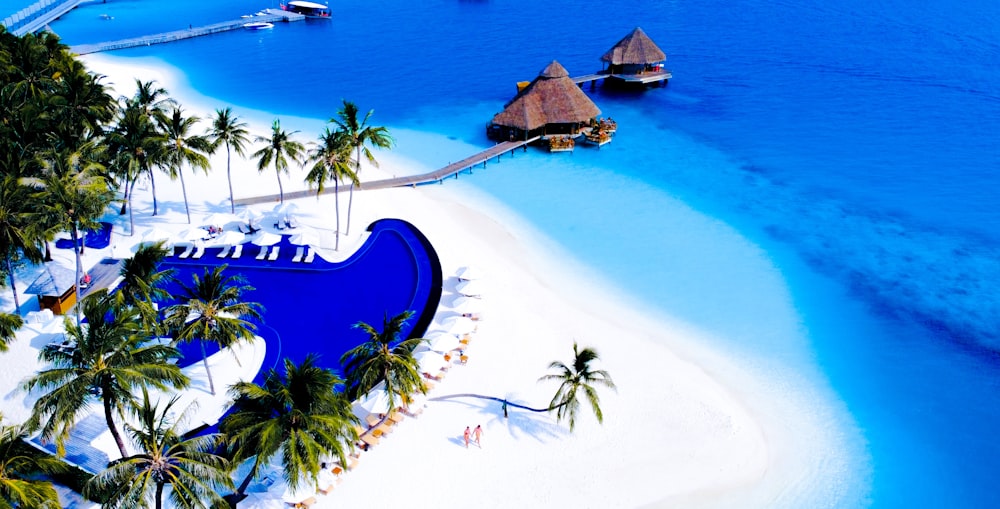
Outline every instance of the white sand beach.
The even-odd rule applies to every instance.
[[[494,200],[464,182],[465,176],[442,185],[355,193],[351,236],[342,240],[340,254],[324,249],[319,255],[336,260],[363,242],[362,232],[371,221],[387,216],[409,220],[425,234],[439,254],[446,278],[437,323],[453,314],[457,269],[468,264],[484,272],[483,316],[469,348],[467,365],[456,365],[433,390],[421,416],[404,420],[377,446],[362,454],[357,468],[346,473],[330,495],[317,495],[317,507],[754,507],[801,506],[819,468],[842,470],[842,437],[823,424],[829,409],[816,408],[809,388],[781,386],[706,345],[705,333],[639,303],[619,286],[601,278]],[[571,361],[573,340],[600,352],[598,367],[609,371],[619,389],[600,392],[605,422],[602,426],[585,410],[572,433],[551,415],[512,409],[505,419],[497,402],[466,398],[434,402],[432,398],[459,393],[474,393],[504,398],[533,407],[547,406],[557,384],[536,382],[552,360]],[[153,217],[149,186],[140,184],[135,196],[136,235],[126,236],[128,216],[117,217],[111,249],[89,251],[84,262],[91,265],[111,252],[126,253],[146,229],[156,227],[178,232],[187,227],[179,183],[156,177],[162,215]],[[135,77],[157,80],[188,111],[207,116],[211,109],[225,106],[188,91],[178,74],[153,61],[138,62],[104,56],[87,56],[85,62],[115,85],[117,94],[132,95]],[[0,378],[4,415],[10,420],[25,419],[27,408],[14,386],[34,369],[35,342],[18,340],[2,358],[8,367]],[[209,176],[185,172],[193,219],[228,209],[224,152],[213,157],[213,170]],[[259,175],[252,162],[233,157],[234,188],[237,198],[277,193],[273,169]],[[325,247],[332,248],[334,196],[297,200],[299,221],[322,232]],[[363,181],[425,171],[439,162],[414,162],[385,151],[376,153],[382,168],[364,168]],[[321,123],[281,116],[283,125],[302,130],[300,141],[313,141]],[[465,426],[483,426],[482,446],[466,448],[460,439]],[[233,109],[260,133],[268,128],[269,114]],[[302,169],[293,168],[284,190],[304,189]],[[17,283],[20,291],[32,281],[30,273]],[[835,497],[822,503],[835,505],[836,487],[825,489]],[[66,250],[58,250],[64,264],[71,267]]]

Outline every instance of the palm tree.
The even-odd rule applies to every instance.
[[[228,461],[214,452],[221,445],[222,435],[213,434],[184,439],[177,427],[190,407],[171,423],[170,416],[179,397],[171,398],[160,411],[151,400],[147,390],[143,388],[143,401],[133,411],[137,426],[125,425],[140,452],[112,462],[108,468],[88,481],[84,491],[86,495],[105,494],[109,496],[102,506],[124,508],[147,507],[151,500],[156,509],[163,508],[163,493],[166,486],[170,486],[169,496],[173,507],[208,509],[212,507],[222,507],[225,502],[216,492],[218,487],[232,487]]]
[[[359,183],[356,173],[353,169],[349,158],[352,148],[346,135],[341,131],[332,131],[328,127],[319,138],[320,142],[311,152],[309,160],[314,163],[306,177],[306,183],[317,188],[317,199],[324,190],[326,182],[333,181],[335,188],[335,203],[336,233],[335,250],[339,250],[340,209],[339,204],[339,184],[341,180],[349,179],[354,186]]]
[[[104,137],[110,156],[112,173],[122,182],[124,189],[124,197],[120,214],[124,214],[127,204],[130,217],[130,234],[135,230],[132,211],[132,200],[136,181],[143,175],[147,174],[153,179],[152,169],[161,163],[167,139],[158,130],[155,122],[141,107],[128,100],[125,106],[120,109],[117,125]],[[154,182],[154,215],[156,215],[156,199]]]
[[[263,308],[258,302],[243,302],[243,294],[254,289],[240,276],[225,276],[223,272],[227,266],[223,265],[210,270],[206,269],[203,276],[193,275],[193,286],[184,286],[180,298],[185,302],[168,307],[165,312],[167,324],[176,331],[176,340],[186,342],[200,340],[204,366],[208,377],[211,393],[215,395],[214,384],[208,364],[204,343],[211,342],[218,344],[220,348],[228,348],[241,341],[250,341],[255,337],[256,325],[249,320],[260,321]]]
[[[90,73],[83,64],[66,51],[60,54],[61,73],[55,81],[55,86],[49,102],[49,107],[53,110],[51,114],[56,130],[54,138],[59,142],[58,148],[75,150],[83,143],[103,133],[104,125],[113,117],[116,103],[101,82],[105,76]]]
[[[357,106],[352,102],[344,100],[342,108],[338,110],[338,116],[330,120],[350,139],[350,144],[357,152],[355,163],[355,172],[359,173],[361,168],[361,160],[362,154],[373,166],[378,167],[378,163],[367,145],[379,148],[391,148],[394,142],[386,127],[378,126],[369,126],[368,122],[375,111],[371,109],[360,122],[358,118],[359,111]],[[350,190],[347,223],[347,230],[344,234],[349,234],[351,209],[352,209],[354,183],[353,181]]]
[[[165,135],[166,141],[163,163],[167,166],[169,175],[172,180],[180,178],[188,223],[191,223],[190,213],[182,169],[183,165],[187,164],[193,168],[201,169],[207,173],[210,166],[208,159],[205,154],[211,151],[211,144],[206,137],[192,134],[192,129],[199,120],[197,116],[184,117],[182,109],[178,107],[174,107],[170,115],[161,124],[161,128]]]
[[[333,371],[316,365],[316,355],[310,354],[298,366],[288,359],[284,361],[284,375],[272,368],[267,372],[263,385],[246,382],[237,383],[229,391],[235,402],[232,413],[223,420],[220,428],[228,437],[236,461],[254,460],[251,470],[237,490],[237,497],[242,498],[249,483],[256,475],[260,465],[267,464],[280,451],[285,480],[295,488],[303,477],[309,476],[316,484],[322,456],[336,456],[343,466],[358,437],[355,427],[359,422],[352,412],[350,400],[339,390],[343,382]]]
[[[51,482],[45,479],[44,475],[63,472],[67,469],[64,463],[46,454],[39,454],[26,444],[25,439],[31,434],[26,426],[2,426],[0,430],[0,507],[9,508],[20,507],[46,509],[56,509],[60,507],[58,496]]]
[[[74,249],[76,261],[76,281],[80,281],[82,269],[81,255],[84,249],[79,240],[79,229],[95,229],[98,225],[97,221],[113,198],[113,194],[101,173],[102,168],[96,163],[86,161],[80,151],[69,154],[50,154],[43,162],[43,173],[41,178],[21,179],[39,190],[36,201],[49,217],[57,218],[60,226],[70,231],[74,246],[80,245],[80,249]],[[75,285],[77,303],[80,299],[80,285]],[[79,325],[79,308],[76,314]]]
[[[264,147],[254,153],[252,157],[258,159],[258,171],[263,173],[273,162],[279,186],[279,201],[283,204],[283,189],[280,176],[282,172],[288,174],[288,158],[297,163],[305,150],[302,144],[290,138],[299,131],[289,133],[281,129],[280,120],[276,118],[272,125],[272,134],[270,138],[258,136],[254,140],[259,143],[265,143]]]
[[[21,184],[16,176],[8,174],[0,177],[0,251],[4,257],[5,267],[14,298],[16,312],[20,314],[20,305],[15,282],[15,275],[13,260],[17,257],[23,257],[33,262],[41,262],[43,258],[41,251],[37,248],[38,232],[33,226],[33,218],[31,212],[31,201],[28,194],[29,189]]]
[[[158,326],[156,322],[158,315],[153,303],[166,301],[171,296],[163,287],[173,280],[173,269],[158,271],[158,267],[169,251],[161,242],[154,244],[144,244],[139,247],[133,257],[124,260],[120,272],[122,281],[114,295],[121,305],[137,307],[148,331]]]
[[[169,387],[182,388],[187,386],[188,380],[178,367],[168,361],[179,356],[177,349],[170,346],[143,342],[137,308],[118,308],[104,289],[88,296],[82,304],[87,323],[83,326],[66,323],[67,337],[76,342],[76,347],[70,351],[58,349],[42,349],[38,358],[55,366],[40,372],[24,384],[25,390],[39,389],[44,392],[34,405],[31,419],[32,427],[41,424],[41,435],[46,440],[55,439],[59,453],[64,455],[64,444],[78,416],[88,408],[93,394],[97,394],[103,405],[105,419],[123,457],[128,455],[123,439],[114,422],[114,415],[123,416],[127,408],[134,404],[133,390],[149,386],[166,391]]]
[[[396,408],[397,397],[403,401],[411,394],[418,392],[425,393],[426,390],[419,373],[419,365],[412,353],[413,349],[425,340],[421,338],[413,338],[400,341],[399,335],[404,324],[412,315],[413,311],[405,311],[389,319],[387,314],[383,321],[383,327],[381,332],[365,322],[359,322],[353,326],[368,333],[368,339],[354,348],[344,353],[340,360],[344,367],[348,388],[347,393],[350,398],[354,399],[374,388],[380,381],[384,381],[389,404],[389,413]]]
[[[0,352],[4,352],[8,350],[8,344],[15,339],[15,333],[23,324],[23,320],[19,315],[4,313],[0,313]]]
[[[164,88],[156,86],[155,81],[143,82],[136,78],[137,90],[133,97],[127,101],[129,105],[134,105],[148,121],[157,124],[164,123],[167,119],[166,110],[176,103],[167,96],[168,92]],[[153,217],[158,214],[154,173],[151,167],[147,167],[151,182],[154,208]]]
[[[558,373],[545,375],[538,380],[556,380],[562,382],[550,403],[549,409],[557,411],[557,421],[568,417],[570,432],[574,429],[575,420],[580,407],[580,400],[578,394],[582,390],[598,421],[603,423],[603,415],[599,405],[599,399],[594,385],[602,385],[611,389],[617,389],[608,372],[601,370],[592,370],[590,366],[591,362],[598,360],[597,351],[591,348],[578,349],[578,345],[575,341],[573,345],[574,357],[572,365],[568,366],[559,361],[554,361],[549,365],[549,369],[556,369]]]
[[[240,121],[239,117],[232,114],[232,109],[228,107],[224,109],[217,109],[215,117],[208,135],[211,141],[211,154],[215,152],[224,143],[227,151],[227,171],[231,208],[231,212],[235,214],[235,207],[231,176],[231,154],[234,149],[242,158],[250,141],[246,123]]]

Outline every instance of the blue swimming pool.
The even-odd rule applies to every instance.
[[[286,358],[299,362],[309,353],[319,353],[321,364],[341,372],[339,360],[342,354],[365,339],[364,333],[351,327],[357,322],[364,321],[380,329],[384,315],[393,316],[407,310],[413,310],[413,316],[403,329],[402,338],[417,337],[424,334],[433,317],[441,296],[442,272],[436,252],[423,234],[408,222],[396,219],[382,219],[369,226],[370,236],[360,249],[343,262],[329,263],[317,256],[310,264],[291,262],[297,246],[290,244],[286,235],[282,239],[279,258],[274,261],[259,261],[255,259],[257,247],[247,243],[240,259],[216,258],[219,249],[207,249],[203,257],[197,260],[170,258],[161,267],[174,269],[177,282],[167,288],[172,294],[181,291],[179,283],[190,285],[194,274],[224,263],[228,265],[225,274],[241,274],[254,289],[245,295],[246,301],[262,303],[264,323],[259,325],[258,334],[267,341],[267,352],[261,374]],[[187,365],[201,360],[200,345],[194,343],[180,346],[184,357],[180,364]],[[210,354],[217,350],[208,345]],[[262,382],[262,374],[255,381]]]

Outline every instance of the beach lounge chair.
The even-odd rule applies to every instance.
[[[230,253],[232,246],[227,245],[218,253],[217,258],[226,258]]]
[[[365,422],[371,427],[378,425],[382,418],[375,414],[368,414],[365,419]]]
[[[263,260],[266,258],[269,248],[268,246],[262,246],[257,256],[256,255],[256,260]]]
[[[310,497],[306,499],[293,505],[293,508],[298,509],[305,509],[311,507],[317,503],[317,499],[314,497]]]
[[[234,248],[234,249],[231,256],[232,259],[238,259],[241,257],[243,248],[243,244],[237,244]]]
[[[268,258],[269,261],[272,261],[276,260],[279,254],[280,246],[275,245],[272,250]]]
[[[467,364],[468,360],[468,356],[466,355],[461,355],[460,357],[460,361],[462,365],[463,365]]]
[[[198,246],[194,253],[191,256],[192,259],[198,259],[202,257],[204,253],[205,249],[203,246]]]
[[[179,258],[185,259],[186,258],[190,257],[194,249],[194,245],[189,245],[179,256]]]
[[[397,424],[404,420],[405,416],[398,410],[394,410],[389,416],[389,420]]]
[[[306,255],[303,261],[306,263],[312,263],[314,259],[315,255],[315,250],[311,247],[309,247]]]
[[[370,433],[365,433],[358,438],[367,446],[374,446],[379,444],[379,438],[374,436]]]
[[[297,247],[296,252],[293,258],[292,257],[292,262],[295,263],[301,262],[303,257],[304,251],[304,247],[301,246]]]

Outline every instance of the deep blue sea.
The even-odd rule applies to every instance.
[[[538,151],[510,158],[471,179],[611,280],[626,281],[635,296],[719,336],[723,348],[798,365],[843,403],[867,457],[852,487],[859,495],[828,500],[831,507],[999,507],[1000,497],[994,487],[1000,468],[1000,403],[996,398],[1000,377],[1000,208],[995,197],[1000,184],[1000,3],[993,1],[841,1],[605,0],[601,2],[502,0],[345,1],[332,4],[333,20],[281,25],[266,33],[241,31],[114,53],[121,56],[155,57],[184,70],[190,85],[224,105],[322,119],[333,116],[343,97],[376,111],[375,122],[485,147],[484,126],[514,93],[516,81],[531,79],[554,58],[576,75],[600,69],[599,55],[638,25],[665,50],[674,78],[667,87],[635,93],[585,88],[602,110],[617,120],[621,129],[611,146],[554,156]],[[767,322],[738,304],[752,300],[752,290],[705,295],[699,284],[669,272],[672,253],[657,242],[658,233],[676,228],[655,196],[674,198],[740,232],[781,269],[807,341],[793,346],[770,338]],[[275,5],[244,0],[195,1],[110,0],[81,7],[50,26],[70,44],[96,42],[216,22]],[[465,156],[401,141],[398,151],[435,167]]]

